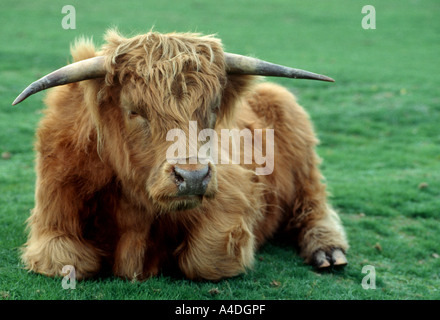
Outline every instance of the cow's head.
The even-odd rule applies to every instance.
[[[153,32],[127,39],[110,30],[106,37],[107,42],[94,57],[76,62],[51,73],[30,85],[12,104],[17,104],[33,93],[55,86],[91,79],[97,80],[82,83],[84,98],[97,129],[100,153],[103,160],[112,165],[123,186],[125,196],[135,199],[142,205],[153,205],[164,211],[193,208],[200,204],[204,197],[213,197],[217,189],[216,167],[209,158],[201,159],[192,153],[190,123],[196,123],[197,131],[214,127],[233,106],[234,102],[229,98],[223,100],[231,75],[261,75],[334,81],[330,78],[301,70],[288,68],[252,58],[223,52],[220,41],[214,37],[195,34],[161,34]],[[172,141],[166,137],[173,130],[179,130],[187,139]],[[181,143],[177,150],[185,150],[184,154],[169,155],[170,144]]]

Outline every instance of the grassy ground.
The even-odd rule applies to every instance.
[[[61,26],[63,1],[43,0],[33,2],[22,0],[3,0],[0,15],[0,71],[0,151],[5,159],[0,159],[0,299],[440,299],[440,100],[438,88],[440,77],[438,70],[440,46],[440,4],[437,0],[367,1],[376,8],[376,30],[364,30],[361,26],[363,1],[346,0],[342,1],[236,1],[169,1],[70,1],[77,13],[76,30],[64,30]],[[35,177],[33,143],[35,129],[41,114],[43,93],[38,94],[16,107],[9,106],[17,94],[30,82],[67,62],[69,45],[78,35],[92,36],[99,45],[106,27],[117,26],[124,33],[129,35],[148,31],[154,25],[159,32],[194,31],[219,34],[228,51],[256,56],[272,61],[326,74],[338,80],[334,84],[278,79],[271,79],[291,89],[310,113],[321,141],[318,152],[324,160],[322,168],[332,195],[332,203],[339,211],[350,240],[349,265],[342,271],[319,273],[304,264],[291,248],[271,242],[258,251],[255,268],[244,275],[219,282],[194,282],[162,276],[140,283],[133,283],[113,278],[99,279],[77,283],[76,290],[62,290],[61,279],[53,279],[23,271],[19,258],[19,248],[26,240],[24,223],[32,207]],[[375,266],[376,290],[364,290],[361,285],[363,277],[362,268],[367,265]]]

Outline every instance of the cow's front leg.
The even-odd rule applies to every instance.
[[[144,272],[144,265],[147,246],[146,248],[147,239],[150,230],[151,222],[141,210],[132,206],[124,200],[121,200],[120,208],[117,213],[117,220],[120,237],[116,247],[113,271],[115,275],[124,278],[141,280],[151,275]]]
[[[189,231],[191,235],[176,251],[180,268],[185,275],[191,279],[197,279],[218,280],[222,278],[235,276],[244,272],[247,268],[252,266],[254,258],[254,236],[249,225],[240,217],[235,217],[235,219],[211,219],[208,217],[204,217],[199,222],[194,225],[192,230]]]
[[[345,256],[348,246],[345,233],[341,224],[340,219],[336,212],[329,205],[324,205],[322,212],[315,211],[304,213],[298,217],[301,222],[300,224],[299,241],[300,253],[307,263],[315,266],[320,269],[335,266],[343,266],[347,264],[347,260]]]
[[[22,254],[22,260],[28,270],[51,276],[59,276],[63,275],[62,269],[69,264],[75,268],[77,280],[93,276],[100,270],[102,253],[90,243],[83,238],[82,223],[80,216],[83,200],[78,195],[79,193],[75,186],[64,183],[68,178],[63,179],[54,174],[41,178],[41,162],[38,167],[38,181],[36,191],[36,205],[28,222],[30,229],[30,233]]]
[[[69,264],[75,268],[76,278],[78,280],[90,277],[99,272],[101,257],[98,250],[90,245],[78,236],[59,231],[47,230],[44,232],[37,230],[38,226],[32,226],[32,231],[27,243],[23,251],[22,259],[28,269],[32,271],[50,276],[63,276],[62,269]]]

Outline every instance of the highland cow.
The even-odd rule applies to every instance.
[[[273,64],[257,59],[224,52],[220,40],[214,37],[190,33],[161,34],[154,31],[127,39],[112,29],[105,36],[106,43],[98,51],[90,41],[82,39],[76,42],[70,51],[75,62],[48,75],[30,85],[12,104],[17,104],[33,93],[52,87],[45,101],[47,108],[37,130],[36,188],[35,206],[28,221],[29,235],[21,256],[28,270],[51,276],[60,276],[64,265],[74,265],[77,277],[82,279],[106,272],[128,279],[145,279],[165,270],[179,270],[186,278],[215,280],[240,274],[252,266],[256,250],[268,239],[282,233],[295,242],[300,255],[308,263],[320,268],[346,264],[347,240],[338,215],[329,204],[315,149],[317,142],[309,117],[290,92],[281,86],[261,81],[261,76],[271,76],[334,81],[326,76]],[[177,129],[188,135],[191,122],[197,124],[197,135],[204,129],[212,129],[220,134],[222,129],[247,129],[261,140],[260,151],[273,152],[274,165],[271,174],[255,174],[263,165],[252,154],[250,162],[224,163],[187,152],[185,157],[170,159],[170,146],[179,142],[166,138],[169,131]],[[240,139],[230,141],[233,145],[249,155]],[[189,150],[188,142],[182,142],[178,150]],[[268,139],[266,133],[272,129],[274,139]]]

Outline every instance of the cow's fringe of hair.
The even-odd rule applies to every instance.
[[[105,64],[107,72],[105,82],[109,87],[116,83],[131,83],[136,89],[140,89],[145,85],[155,88],[160,88],[159,92],[154,92],[155,96],[163,92],[170,93],[177,78],[184,94],[188,89],[186,84],[197,82],[199,77],[192,77],[188,79],[179,79],[183,74],[200,75],[201,70],[206,76],[215,77],[224,73],[224,62],[221,41],[211,36],[205,36],[195,33],[179,33],[163,34],[152,32],[130,38],[123,37],[115,30],[109,30],[105,37],[106,43],[102,48],[101,54],[106,56]],[[203,88],[205,95],[208,88]],[[140,99],[145,95],[140,95]],[[136,103],[141,101],[132,101]]]
[[[141,57],[148,62],[142,70],[145,82],[153,81],[154,69],[160,68],[161,62],[172,63],[171,73],[167,73],[167,79],[172,79],[176,77],[183,68],[183,65],[189,61],[195,64],[198,72],[202,65],[199,55],[202,46],[208,53],[210,63],[214,63],[214,52],[212,46],[207,44],[210,42],[215,44],[221,46],[220,40],[215,38],[211,35],[207,35],[203,36],[197,33],[161,34],[157,32],[150,31],[149,33],[136,36],[129,39],[122,37],[116,30],[112,29],[107,32],[105,38],[108,44],[103,47],[103,51],[107,54],[107,70],[109,70],[106,80],[108,85],[112,85],[116,65],[120,66],[121,58],[123,61],[125,55],[130,55],[130,59],[137,59]],[[130,70],[126,70],[118,75],[120,83],[127,75],[131,74]],[[132,54],[138,49],[143,53],[141,56]],[[190,42],[187,40],[194,37],[200,41]]]

